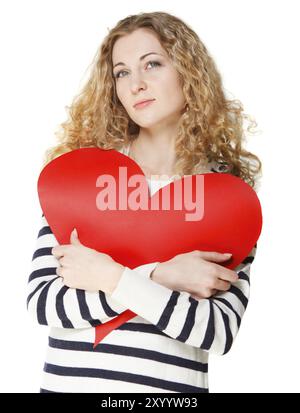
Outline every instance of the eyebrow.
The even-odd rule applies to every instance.
[[[153,52],[149,52],[149,53],[142,55],[139,60],[141,61],[146,57],[151,54],[157,54],[157,55],[160,53]],[[114,68],[119,65],[125,65],[125,63],[121,62],[120,62],[116,64],[112,67]]]

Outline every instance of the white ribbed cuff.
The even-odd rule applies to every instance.
[[[115,300],[138,315],[144,318],[153,324],[157,324],[161,315],[165,308],[173,292],[173,291],[155,282],[149,278],[141,277],[141,275],[138,271],[125,267],[122,273],[119,281],[111,296]]]
[[[134,270],[139,272],[140,274],[146,278],[150,278],[150,275],[151,273],[156,267],[159,262],[156,262],[152,263],[144,264],[135,268],[134,269]]]

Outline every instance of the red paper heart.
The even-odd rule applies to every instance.
[[[232,269],[239,265],[249,253],[259,238],[262,225],[262,216],[260,203],[255,191],[240,178],[224,173],[212,173],[186,176],[163,187],[151,197],[146,179],[140,167],[129,157],[115,150],[103,150],[99,148],[81,148],[66,153],[54,159],[43,168],[38,179],[38,191],[41,207],[52,231],[59,244],[70,244],[70,232],[76,227],[83,244],[98,251],[108,254],[115,260],[125,266],[132,268],[150,262],[165,261],[180,253],[189,252],[196,249],[206,251],[232,252],[232,259],[223,266]],[[194,212],[186,208],[184,197],[181,210],[175,209],[174,202],[179,199],[175,192],[175,185],[180,185],[183,191],[190,186],[193,195],[192,200],[196,200],[196,191],[202,193],[201,201],[204,206],[204,217],[197,221],[188,221],[187,216]],[[118,209],[119,201],[132,199],[138,185],[134,184],[136,174],[146,189],[149,202],[158,202],[159,210],[151,210],[151,203],[146,210],[134,210],[130,207],[123,210]],[[97,196],[104,189],[96,184],[103,175],[108,176],[116,183],[116,209],[99,210],[96,202]],[[111,331],[137,315],[130,310],[127,310],[113,319],[96,327],[96,338],[94,346]],[[169,191],[170,206],[167,210],[162,210],[162,199],[163,191]],[[120,170],[126,177],[120,178]],[[111,189],[108,195],[113,195]],[[128,187],[129,182],[134,186]]]

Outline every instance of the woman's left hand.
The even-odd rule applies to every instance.
[[[58,245],[52,248],[52,253],[59,261],[60,265],[57,269],[57,275],[61,276],[65,285],[71,288],[83,289],[87,291],[94,292],[101,290],[106,293],[111,294],[115,288],[125,267],[117,262],[109,255],[83,245],[79,239],[75,228],[71,233],[70,240],[71,244]]]

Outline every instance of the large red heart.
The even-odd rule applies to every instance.
[[[140,167],[129,157],[115,150],[103,150],[99,148],[81,148],[66,153],[54,159],[43,168],[38,179],[38,191],[41,207],[50,226],[59,244],[70,244],[70,232],[76,227],[80,236],[80,240],[84,245],[110,255],[113,259],[125,266],[131,268],[150,262],[165,261],[180,253],[188,252],[196,249],[206,251],[232,252],[232,259],[223,266],[232,269],[239,265],[249,253],[258,239],[262,228],[262,216],[260,203],[255,191],[240,178],[224,173],[212,173],[187,176],[170,183],[158,191],[151,197],[146,179]],[[194,212],[186,208],[184,197],[180,210],[175,204],[178,199],[177,186],[191,189],[192,199],[204,206],[204,214],[201,220],[187,220],[187,216]],[[96,338],[94,346],[111,331],[137,315],[130,310],[126,311],[108,322],[96,327]],[[105,185],[99,186],[104,176],[110,177],[110,181],[115,187],[116,209],[99,210],[99,193],[105,190]],[[143,210],[133,210],[133,204],[124,209],[118,209],[119,203],[128,200],[132,201],[138,187],[135,174],[146,191],[147,201],[152,202]],[[169,206],[165,211],[162,206],[163,193],[169,195]],[[108,196],[113,196],[112,186],[107,190]],[[153,202],[160,206],[158,210],[152,209]],[[121,170],[124,178],[120,177]]]

